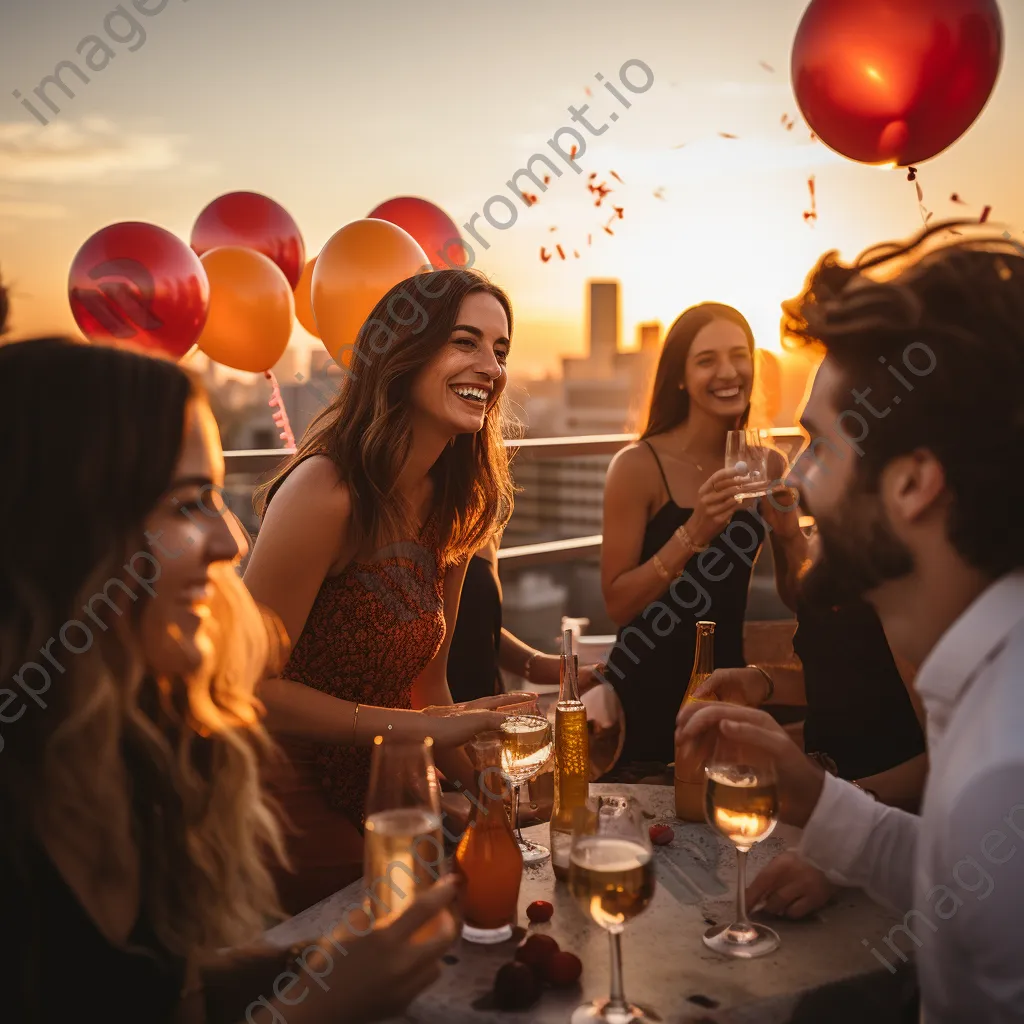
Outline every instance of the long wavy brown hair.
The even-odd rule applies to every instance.
[[[192,958],[259,936],[267,914],[277,914],[276,893],[264,859],[283,850],[275,816],[261,792],[257,762],[272,747],[260,724],[254,688],[266,668],[275,671],[284,654],[281,635],[250,598],[231,563],[211,566],[212,612],[199,637],[204,664],[187,678],[158,678],[147,665],[139,639],[139,616],[147,598],[124,568],[135,552],[149,551],[144,524],[173,481],[190,406],[205,399],[197,382],[170,361],[48,337],[0,347],[0,380],[4,380],[6,415],[14,430],[0,450],[0,679],[23,678],[41,694],[38,702],[23,697],[24,713],[0,728],[0,861],[18,873],[39,836],[73,828],[105,842],[106,869],[119,868],[125,857],[110,826],[130,815],[142,865],[143,911],[166,949]],[[119,611],[115,599],[130,591],[138,597]],[[29,921],[20,939],[31,944],[37,938]],[[90,641],[82,651],[81,628],[89,629]],[[36,976],[26,986],[53,982]]]
[[[680,382],[684,381],[687,358],[694,340],[703,328],[718,320],[725,320],[740,327],[746,337],[753,357],[755,342],[751,326],[740,312],[728,305],[707,302],[689,308],[676,319],[667,333],[653,383],[646,428],[640,436],[641,440],[664,433],[688,419],[690,410],[689,392],[680,388]],[[736,426],[743,426],[749,414],[749,404]]]
[[[342,482],[348,487],[352,504],[353,541],[358,546],[368,542],[376,547],[409,537],[412,516],[395,487],[413,442],[409,397],[415,377],[448,342],[463,300],[472,293],[484,292],[494,297],[506,312],[511,337],[513,318],[510,301],[504,292],[477,272],[468,270],[438,270],[401,281],[380,300],[361,329],[352,350],[351,369],[345,370],[338,394],[310,425],[294,454],[272,480],[255,490],[254,507],[261,518],[279,485],[300,462],[314,453],[330,457]],[[430,470],[434,485],[433,511],[440,528],[440,548],[451,565],[471,555],[508,521],[512,511],[514,492],[503,436],[513,427],[502,395],[489,409],[480,432],[456,436]]]

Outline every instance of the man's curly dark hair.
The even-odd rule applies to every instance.
[[[1019,528],[1019,510],[1024,504],[1024,476],[1016,470],[1024,440],[1024,247],[997,228],[953,220],[927,229],[907,242],[878,245],[846,265],[834,251],[825,254],[812,271],[800,296],[783,304],[784,346],[820,348],[841,372],[845,386],[856,401],[902,403],[879,414],[865,403],[875,417],[862,443],[856,470],[868,492],[875,490],[882,469],[891,460],[919,448],[930,449],[942,463],[953,502],[949,529],[951,541],[968,562],[995,577],[1024,565],[1024,536]],[[902,377],[902,390],[892,383]]]

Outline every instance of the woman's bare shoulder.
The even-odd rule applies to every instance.
[[[335,463],[325,455],[314,455],[300,462],[282,482],[274,500],[282,508],[300,507],[307,512],[314,512],[346,519],[351,511],[351,498],[348,486],[340,477]]]

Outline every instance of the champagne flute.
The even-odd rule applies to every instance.
[[[744,475],[741,481],[747,485],[743,492],[735,495],[736,501],[743,501],[749,498],[763,496],[768,493],[768,447],[763,442],[759,430],[753,429],[728,431],[726,439],[725,469],[740,469]]]
[[[597,797],[575,812],[573,837],[570,855],[569,890],[586,914],[609,933],[612,977],[610,997],[578,1006],[571,1018],[571,1024],[600,1020],[611,1024],[640,1024],[661,1019],[652,1011],[633,1004],[624,999],[620,937],[626,923],[647,908],[655,893],[655,876],[651,843],[639,804],[633,797]]]
[[[705,810],[708,823],[737,848],[737,909],[735,922],[710,928],[703,936],[704,944],[721,955],[732,958],[748,959],[766,955],[779,947],[779,935],[767,926],[753,923],[747,917],[745,893],[746,887],[746,857],[752,846],[768,837],[777,823],[778,801],[776,775],[772,757],[759,748],[719,735],[706,769]]]
[[[519,820],[520,791],[522,786],[538,775],[546,767],[553,753],[553,734],[550,721],[539,713],[536,699],[526,702],[520,701],[513,705],[500,707],[498,711],[508,715],[501,725],[502,741],[501,772],[512,788],[512,821],[516,831],[517,842],[525,864],[539,863],[550,857],[550,851],[544,846],[530,842],[523,837]]]
[[[440,790],[433,758],[433,740],[429,737],[421,741],[405,742],[376,736],[372,750],[371,773],[366,803],[364,862],[364,886],[368,894],[367,911],[378,925],[389,921],[411,905],[417,894],[429,888],[446,871],[441,827]]]

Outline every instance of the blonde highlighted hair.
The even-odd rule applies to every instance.
[[[200,666],[185,677],[157,677],[146,667],[138,636],[139,616],[148,598],[132,591],[125,567],[135,553],[148,550],[144,523],[173,480],[190,403],[205,400],[196,381],[172,363],[123,351],[79,345],[63,339],[39,339],[0,348],[0,375],[9,388],[18,436],[0,450],[0,470],[6,483],[0,501],[0,676],[5,682],[40,668],[49,679],[40,707],[27,701],[24,715],[4,729],[0,760],[0,856],[17,866],[31,843],[51,834],[87,836],[89,848],[104,849],[104,867],[115,870],[124,821],[130,820],[142,865],[142,911],[167,951],[192,958],[256,938],[279,907],[266,860],[284,855],[274,808],[260,790],[259,764],[274,748],[262,726],[255,688],[266,670],[278,671],[286,653],[283,632],[252,600],[231,563],[211,565],[210,614],[199,627]],[[88,630],[89,643],[72,648],[65,639],[69,622]],[[70,654],[57,646],[59,673],[50,652],[58,636]]]

